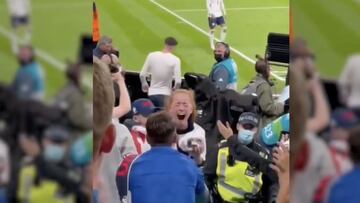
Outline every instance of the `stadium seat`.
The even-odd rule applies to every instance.
[[[265,55],[268,60],[272,64],[280,66],[285,66],[287,67],[289,63],[289,35],[276,33],[270,33],[268,34],[266,51]]]
[[[85,64],[91,65],[92,67],[93,61],[93,45],[92,36],[90,35],[84,35],[82,36],[81,37],[81,42],[79,52],[79,57],[80,63]]]

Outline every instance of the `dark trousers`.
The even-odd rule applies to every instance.
[[[166,95],[152,95],[150,96],[149,97],[149,98],[153,103],[155,107],[164,108],[165,104],[165,102],[168,98],[168,96]]]

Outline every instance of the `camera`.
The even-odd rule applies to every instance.
[[[200,144],[196,141],[198,140],[193,139],[189,139],[187,143],[187,147],[189,148],[200,147]]]

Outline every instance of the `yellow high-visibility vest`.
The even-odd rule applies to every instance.
[[[56,197],[56,193],[58,189],[58,185],[56,182],[48,180],[42,180],[39,186],[34,185],[34,182],[36,174],[36,168],[33,165],[25,166],[20,170],[19,179],[19,184],[17,196],[21,199],[19,200],[30,203],[47,203],[51,202],[56,203],[75,203],[74,195],[69,195],[68,197],[62,198]]]
[[[247,193],[255,195],[258,193],[262,185],[262,173],[259,172],[255,173],[251,171],[252,167],[246,162],[234,160],[234,165],[229,167],[227,161],[229,154],[229,147],[223,147],[219,149],[217,160],[217,167],[216,172],[218,177],[217,184],[217,188],[219,193],[223,200],[230,202],[237,203],[245,200],[244,195]]]

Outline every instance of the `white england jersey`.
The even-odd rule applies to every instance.
[[[29,15],[30,9],[30,0],[7,0],[9,11],[11,16],[18,17],[23,17]]]
[[[226,15],[224,3],[224,0],[207,0],[207,8],[209,17],[211,16],[216,17],[220,17]]]

